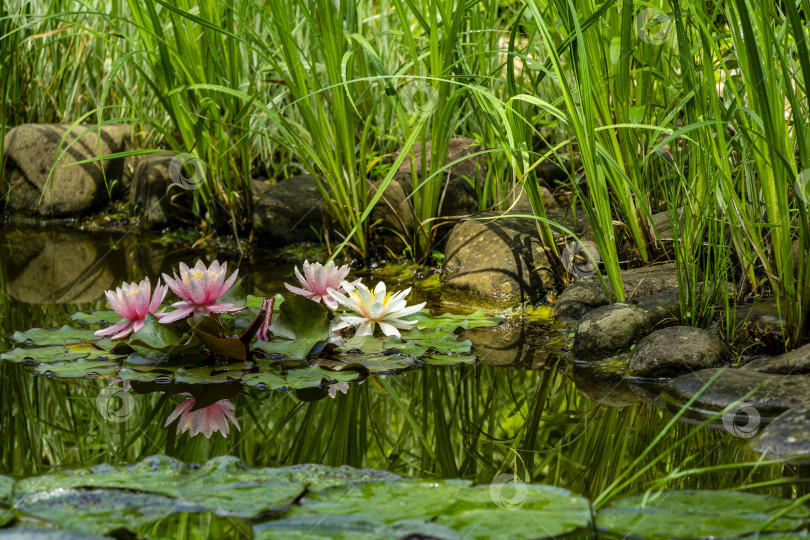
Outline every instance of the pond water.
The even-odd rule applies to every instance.
[[[331,398],[322,390],[271,390],[220,380],[206,383],[204,391],[230,399],[241,430],[232,428],[227,438],[216,432],[209,438],[176,432],[176,424],[164,425],[171,412],[184,400],[172,380],[140,384],[105,406],[127,415],[113,418],[100,407],[99,395],[110,387],[109,376],[64,378],[40,376],[24,363],[0,362],[0,474],[19,479],[48,472],[103,464],[128,465],[160,453],[187,463],[201,463],[220,456],[235,456],[251,467],[277,467],[309,463],[370,468],[422,479],[464,478],[485,485],[501,474],[517,474],[522,481],[563,487],[594,501],[618,479],[627,480],[613,495],[632,495],[650,489],[744,489],[750,492],[793,498],[806,493],[805,472],[793,466],[764,463],[746,448],[746,441],[719,429],[696,428],[678,421],[658,442],[654,442],[673,417],[655,403],[655,388],[625,382],[571,361],[569,330],[540,315],[508,318],[499,327],[464,330],[479,361],[472,365],[426,366],[393,375],[372,375]],[[103,292],[129,281],[171,272],[180,261],[193,262],[200,252],[163,244],[153,236],[92,233],[56,228],[25,229],[6,226],[0,233],[0,352],[11,348],[10,334],[34,327],[60,327],[73,313],[108,309]],[[293,282],[293,267],[301,262],[292,252],[256,251],[241,258],[238,253],[208,250],[201,257],[225,261],[238,269],[246,292],[260,297],[284,292],[283,282]],[[437,303],[437,276],[390,267],[364,271],[364,281],[386,280],[392,289],[414,286],[412,301],[428,300],[434,314],[452,310]]]

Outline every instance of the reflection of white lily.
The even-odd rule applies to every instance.
[[[372,336],[376,325],[377,323],[386,336],[400,336],[399,329],[407,330],[413,327],[416,321],[408,321],[401,319],[418,311],[425,306],[425,302],[411,306],[407,306],[405,299],[410,292],[410,288],[397,293],[386,293],[386,284],[380,281],[372,292],[364,284],[360,283],[353,284],[344,280],[340,286],[349,293],[344,295],[333,289],[328,290],[329,295],[341,305],[357,314],[336,316],[332,329],[339,330],[353,326],[358,326],[356,336]]]
[[[328,394],[330,398],[335,398],[339,390],[341,392],[346,395],[349,387],[349,383],[344,381],[329,385],[327,391],[328,389]]]

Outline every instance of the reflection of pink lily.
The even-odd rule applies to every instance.
[[[167,323],[177,321],[192,315],[210,315],[210,313],[222,313],[243,309],[228,303],[216,302],[233,286],[238,274],[238,269],[226,281],[227,263],[221,265],[215,260],[207,269],[203,261],[198,261],[192,269],[180,262],[180,277],[175,272],[174,279],[163,273],[163,276],[168,286],[182,300],[171,305],[177,309],[171,312],[160,316],[160,322]]]
[[[310,263],[306,260],[303,264],[304,276],[300,272],[296,266],[294,270],[296,276],[303,288],[295,287],[285,283],[285,287],[291,292],[308,298],[316,302],[322,302],[329,308],[333,310],[338,309],[338,302],[331,297],[328,292],[330,288],[340,292],[345,292],[341,284],[350,272],[349,266],[345,265],[338,268],[334,261],[330,261],[325,266],[320,263]]]
[[[196,402],[195,398],[190,397],[175,408],[168,418],[163,427],[167,426],[180,416],[177,430],[178,434],[189,430],[192,437],[201,432],[208,438],[216,431],[220,431],[225,438],[229,433],[229,426],[227,420],[231,420],[236,428],[241,431],[239,424],[233,413],[234,405],[227,399],[221,400],[207,407],[192,411]],[[189,396],[191,394],[182,394]]]
[[[124,320],[109,327],[95,332],[95,336],[104,336],[115,334],[111,339],[121,339],[138,330],[144,325],[147,313],[154,313],[160,306],[168,291],[167,285],[161,286],[159,280],[152,297],[150,281],[148,277],[139,283],[125,283],[114,291],[110,290],[104,292],[109,304],[117,314],[124,318]]]

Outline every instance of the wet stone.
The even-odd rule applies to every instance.
[[[591,310],[609,304],[609,300],[597,276],[579,279],[561,293],[555,307],[555,316],[564,319],[578,320]],[[626,300],[651,295],[669,289],[678,288],[677,269],[675,263],[666,264],[628,270],[621,273]]]
[[[722,366],[730,360],[730,352],[725,344],[717,335],[702,329],[683,326],[674,326],[656,331],[641,340],[632,353],[627,368],[627,374],[634,377],[651,378],[667,378],[702,369]]]
[[[741,367],[741,369],[757,371],[763,373],[805,375],[810,373],[810,343],[792,351],[776,357],[760,357]]]
[[[452,303],[488,307],[514,307],[526,302],[538,301],[555,284],[543,245],[539,239],[534,221],[518,218],[500,218],[496,212],[482,213],[477,218],[494,218],[486,219],[464,220],[456,225],[450,234],[445,252],[445,262],[442,274],[442,300]]]
[[[711,386],[700,395],[692,406],[691,416],[706,418],[713,415],[740,400],[759,385],[763,385],[745,400],[745,405],[755,409],[763,423],[767,423],[785,411],[803,404],[810,400],[810,379],[802,376],[791,376],[773,375],[737,369],[726,369]],[[719,370],[715,369],[706,369],[681,376],[669,382],[664,389],[667,403],[673,406],[673,410],[678,409],[701,390]]]
[[[573,347],[574,357],[580,360],[599,360],[628,350],[633,345],[656,329],[676,323],[680,316],[680,309],[677,289],[666,291],[625,302],[599,307],[588,313],[579,321],[575,335]]]
[[[445,165],[461,160],[453,165],[449,166],[446,170],[464,177],[483,183],[487,175],[487,154],[471,157],[466,157],[484,150],[474,139],[466,138],[453,138],[448,141],[447,157],[444,163]],[[414,163],[418,173],[421,169],[421,156],[422,144],[417,144],[413,146],[414,154]],[[427,141],[425,145],[426,165],[430,170],[432,147],[432,141]],[[406,157],[397,171],[410,173],[411,169],[410,157]]]
[[[144,225],[151,227],[162,227],[167,225],[191,221],[193,216],[190,210],[192,197],[191,191],[172,181],[169,172],[169,166],[177,154],[173,152],[157,152],[143,157],[136,163],[129,195],[129,202],[136,210]]]
[[[255,201],[253,215],[255,233],[259,243],[273,245],[281,245],[307,241],[320,242],[324,226],[321,194],[314,178],[305,175],[288,178],[267,187],[262,196]]]
[[[766,458],[810,461],[810,405],[804,404],[797,407],[787,410],[771,422],[757,437],[754,441],[752,449],[757,452],[763,454]]]
[[[778,354],[785,351],[785,342],[784,329],[787,322],[784,302],[781,306],[783,310],[780,314],[775,300],[768,300],[737,308],[735,323],[738,329],[736,345],[739,349],[743,349],[749,354]]]

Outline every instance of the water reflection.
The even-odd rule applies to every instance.
[[[247,386],[235,375],[249,372],[249,365],[168,368],[139,373],[137,363],[126,366],[130,390],[103,378],[50,379],[33,375],[24,365],[0,362],[0,474],[31,475],[58,468],[88,466],[105,462],[133,463],[155,454],[165,454],[193,464],[226,454],[237,456],[251,466],[279,466],[303,463],[379,468],[413,477],[465,477],[483,483],[508,470],[527,480],[563,486],[590,497],[599,494],[640,457],[639,470],[684,436],[693,427],[677,423],[651,454],[645,451],[671,419],[643,390],[566,364],[563,333],[551,326],[517,323],[503,330],[475,329],[466,332],[482,362],[472,366],[426,367],[394,376],[370,376],[363,382],[336,383],[289,391]],[[3,335],[34,326],[55,327],[73,312],[106,309],[102,292],[123,282],[170,272],[179,261],[189,259],[189,252],[164,248],[148,237],[1,230],[0,287],[7,293],[1,302]],[[721,432],[703,430],[625,487],[628,494],[657,485],[699,455],[701,468],[754,459],[741,442]],[[282,292],[284,281],[291,282],[294,261],[265,252],[239,259],[234,253],[211,253],[206,259],[228,260],[240,270],[246,292],[264,296]],[[679,478],[678,488],[719,488],[780,481],[791,473],[776,466],[762,466],[755,470],[719,471]]]

